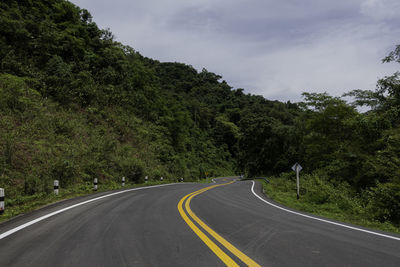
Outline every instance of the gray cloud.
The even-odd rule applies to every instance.
[[[221,75],[231,86],[244,88],[247,93],[259,94],[271,99],[299,101],[302,91],[328,92],[334,95],[339,95],[346,91],[357,88],[373,89],[378,78],[393,73],[398,66],[391,64],[381,64],[380,60],[399,42],[400,24],[398,17],[400,6],[397,0],[341,0],[337,1],[317,0],[295,0],[277,1],[255,0],[194,0],[190,1],[178,0],[163,1],[151,0],[122,0],[106,1],[72,0],[75,4],[90,11],[101,28],[109,27],[116,36],[118,41],[131,46],[146,56],[163,61],[176,61],[190,64],[200,70],[204,67]]]

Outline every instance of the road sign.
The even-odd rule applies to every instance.
[[[302,166],[298,163],[297,162],[292,166],[292,170],[294,171],[298,171],[296,170],[301,171],[302,170]]]
[[[302,166],[298,163],[297,162],[292,166],[292,170],[296,172],[296,178],[297,194],[297,199],[299,199],[300,182],[299,179],[299,173],[302,169]]]

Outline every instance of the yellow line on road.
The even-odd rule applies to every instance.
[[[228,250],[242,261],[249,266],[260,266],[246,255],[222,237],[213,230],[194,214],[194,213],[190,208],[190,202],[192,198],[204,192],[219,186],[228,185],[234,182],[229,182],[229,183],[214,185],[191,193],[185,196],[179,201],[178,208],[180,214],[187,224],[212,251],[228,266],[239,266],[236,262],[224,252],[200,230],[186,214],[183,208],[183,204],[186,200],[185,207],[187,212],[192,219],[197,222],[200,226],[220,243]]]
[[[228,266],[239,266],[225,253],[213,242],[191,221],[184,211],[182,207],[183,202],[187,199],[186,198],[193,194],[193,193],[187,195],[179,201],[178,207],[179,213],[180,213],[182,217],[188,225],[198,236],[222,261]],[[195,193],[198,191],[194,192]]]

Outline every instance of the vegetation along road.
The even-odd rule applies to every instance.
[[[300,266],[397,266],[400,261],[400,239],[398,235],[375,232],[320,220],[294,213],[275,204],[262,195],[260,184],[249,181],[238,181],[233,178],[222,178],[211,184],[182,183],[119,191],[65,201],[3,223],[0,227],[0,266],[202,266]]]

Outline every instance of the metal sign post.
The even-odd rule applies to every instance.
[[[299,163],[295,163],[292,167],[292,170],[296,172],[296,177],[297,193],[297,199],[299,199],[299,193],[300,185],[299,178],[299,174],[302,169],[302,167]]]

